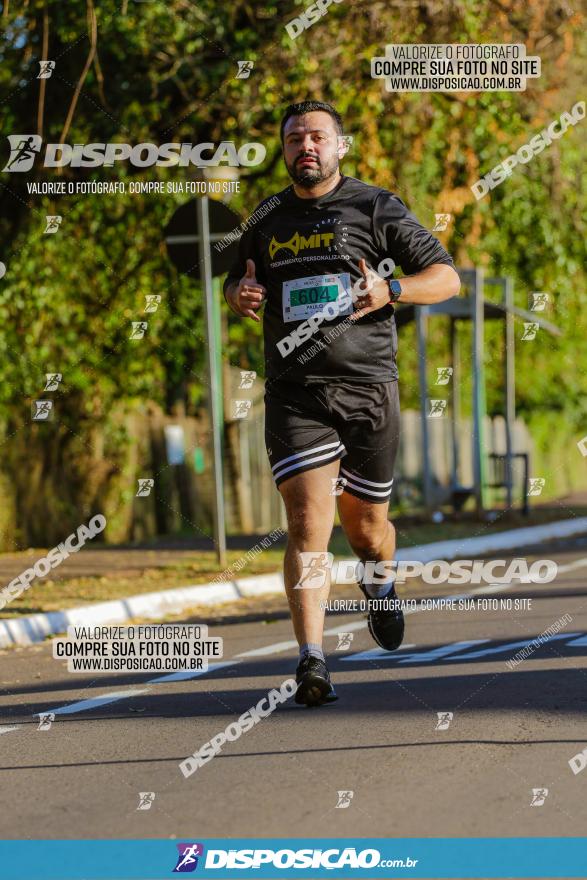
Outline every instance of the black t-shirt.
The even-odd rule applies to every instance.
[[[385,258],[390,258],[409,276],[437,263],[453,265],[451,257],[434,236],[410,213],[400,198],[385,190],[344,175],[336,188],[316,199],[299,199],[291,186],[277,194],[278,204],[244,233],[239,241],[239,252],[225,282],[224,289],[245,275],[247,258],[254,260],[257,281],[267,288],[263,317],[266,377],[304,384],[328,381],[332,379],[361,383],[397,380],[397,337],[393,306],[387,305],[352,323],[345,317],[355,308],[349,304],[348,290],[362,276],[357,265],[361,256],[375,272]],[[303,331],[301,325],[318,312],[322,315]],[[339,310],[335,317],[326,318],[337,309],[328,305],[336,301]],[[269,197],[258,206],[265,205],[276,197]]]

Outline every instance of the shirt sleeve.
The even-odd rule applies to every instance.
[[[375,240],[384,257],[391,257],[406,275],[414,274],[436,263],[448,264],[454,267],[454,263],[450,255],[440,243],[417,219],[408,209],[400,198],[390,193],[383,191],[376,197],[373,215],[373,226]]]
[[[254,232],[256,232],[251,228],[243,233],[238,243],[238,252],[230,268],[227,276],[224,282],[223,291],[226,296],[227,286],[239,281],[245,273],[247,259],[251,259],[255,262],[256,276],[257,281],[265,287],[266,283],[264,268]]]

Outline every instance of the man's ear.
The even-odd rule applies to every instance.
[[[349,135],[337,135],[337,154],[340,160],[349,150],[352,145],[353,141],[353,136]]]

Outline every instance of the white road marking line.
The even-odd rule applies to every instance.
[[[281,653],[298,647],[297,641],[293,640],[286,641],[277,643],[237,654],[235,657],[240,658],[244,658],[265,656],[276,653]],[[328,629],[324,631],[324,636],[335,636],[342,632],[350,632],[359,630],[367,627],[367,620],[362,620],[349,623]]]
[[[574,561],[570,563],[564,564],[557,567],[557,573],[565,573],[563,572],[574,570],[574,569],[587,566],[587,557]]]
[[[197,677],[204,675],[215,670],[237,664],[238,660],[229,660],[231,661],[209,663],[207,670],[181,670],[156,678],[147,681],[147,684],[152,684],[191,679]]]
[[[403,663],[413,662],[415,658],[420,662],[432,662],[435,660],[444,658],[448,655],[465,649],[473,645],[489,642],[489,639],[478,639],[452,643],[448,645],[444,645],[419,654],[415,653],[403,653],[372,650],[341,658],[341,661],[357,661],[361,662],[371,660],[391,660]]]
[[[151,688],[135,688],[122,691],[118,691],[90,698],[57,708],[47,709],[40,713],[34,713],[33,717],[50,712],[57,714],[71,714],[96,708],[125,698],[142,695],[151,692]],[[224,667],[234,665],[237,661],[233,660],[219,663],[210,663],[207,670],[182,670],[147,681],[146,684],[151,684],[183,680],[203,675],[210,671]]]
[[[521,641],[512,642],[492,647],[469,653],[461,657],[446,657],[446,661],[454,661],[475,659],[497,653],[499,653],[530,645],[535,640],[531,637]],[[551,636],[548,641],[560,640],[578,635],[577,633],[565,633]]]
[[[337,635],[342,632],[350,632],[359,630],[367,627],[367,620],[361,620],[331,628],[324,631],[325,636]],[[348,613],[354,613],[353,611]]]
[[[0,727],[0,735],[7,733],[11,731],[19,729],[20,725],[18,726],[4,727]]]
[[[474,644],[485,643],[492,640],[488,639],[475,640],[470,642],[457,642],[421,653],[404,654],[400,652],[388,652],[378,649],[374,649],[339,658],[343,661],[354,661],[363,662],[385,660],[396,660],[401,663],[416,662],[429,662],[440,659],[450,662],[462,662],[512,650],[532,644],[533,639],[529,637],[524,640],[486,648],[456,656],[449,656]],[[566,647],[578,647],[587,646],[587,634],[573,641],[567,642]],[[551,636],[548,641],[574,638],[578,633],[564,633]],[[405,645],[400,651],[417,646],[415,645]]]
[[[149,692],[151,688],[141,689],[130,689],[123,691],[112,692],[108,694],[97,696],[56,708],[47,709],[42,712],[34,713],[33,717],[50,712],[56,714],[70,714],[97,708],[103,705],[125,698],[142,695]]]
[[[513,585],[513,581],[517,579],[515,577],[512,581],[507,584],[491,584],[487,586],[479,588],[471,592],[470,596],[475,595],[491,594],[497,592],[499,592]],[[459,597],[460,598],[468,598],[467,596]]]
[[[298,648],[298,643],[294,639],[289,641],[281,642],[237,654],[235,657],[242,658],[265,656],[274,653],[278,653],[286,651],[292,648]]]
[[[285,652],[293,648],[298,648],[298,642],[293,640],[286,641],[275,643],[259,648],[237,654],[235,658],[241,658],[260,657]],[[367,627],[367,621],[361,620],[338,626],[324,631],[324,636],[332,636],[337,635],[341,632],[349,632],[358,630]]]
[[[415,653],[410,656],[400,657],[399,662],[404,663],[411,662],[414,657],[418,658],[418,662],[432,662],[437,659],[444,659],[450,654],[460,651],[465,650],[473,645],[487,643],[491,639],[476,639],[472,640],[467,640],[453,643],[449,645],[441,646],[420,654]]]
[[[381,659],[396,659],[398,655],[403,656],[401,652],[418,647],[416,644],[408,644],[395,651],[392,653],[379,648],[376,648],[354,654],[341,657],[338,659],[349,661],[353,660],[364,661],[377,661]]]
[[[582,647],[587,646],[587,633],[574,640],[567,643],[566,647]]]

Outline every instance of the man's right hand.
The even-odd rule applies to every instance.
[[[258,322],[261,320],[256,313],[266,299],[266,290],[256,279],[256,273],[254,261],[247,258],[246,265],[246,272],[237,285],[227,289],[227,298],[232,309],[236,313],[244,317],[249,317]]]

